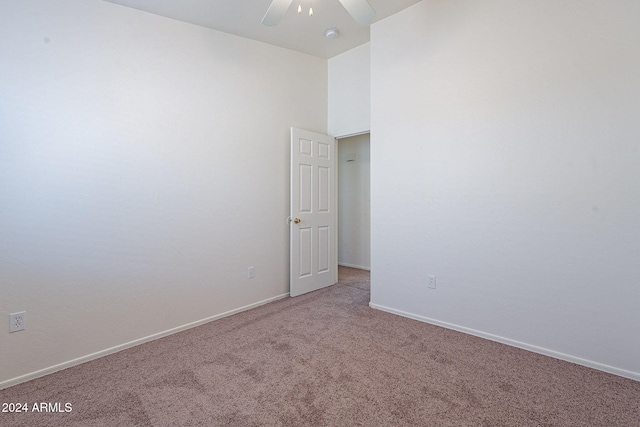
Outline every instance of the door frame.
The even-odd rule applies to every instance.
[[[340,255],[341,243],[340,236],[342,232],[344,232],[340,226],[342,215],[346,212],[341,212],[340,194],[341,186],[344,186],[349,180],[345,180],[345,175],[341,171],[343,172],[346,166],[340,162],[340,157],[338,156],[338,162],[337,173],[339,178],[337,183],[338,187],[337,193],[338,195],[337,205],[338,213],[338,255]],[[340,257],[338,257],[338,265],[353,268],[371,271],[371,236],[370,223],[369,225],[368,235],[369,245],[369,257],[368,266],[364,265],[345,263],[340,263]],[[371,135],[370,131],[365,131],[343,136],[336,137],[338,155],[341,153],[341,145],[344,140],[354,137],[365,135],[369,135],[369,157],[370,159]],[[369,181],[368,183],[369,189],[371,181],[370,176],[371,166],[369,161]],[[370,195],[369,195],[369,221],[371,218]]]

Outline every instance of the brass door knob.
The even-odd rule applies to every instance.
[[[294,220],[294,224],[295,223],[297,224],[301,222],[301,219],[299,218],[295,218]]]

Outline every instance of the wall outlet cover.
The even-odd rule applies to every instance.
[[[9,315],[9,333],[16,332],[26,329],[26,311],[21,312],[13,313]]]
[[[436,289],[436,276],[430,275],[428,277],[428,288],[432,289]]]

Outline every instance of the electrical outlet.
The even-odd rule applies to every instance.
[[[432,289],[436,289],[436,276],[430,275],[428,275],[428,280],[427,285],[428,283],[428,288]]]
[[[255,277],[255,268],[253,266],[249,266],[251,267],[248,267],[248,278],[251,279]]]
[[[10,324],[9,325],[9,333],[20,331],[26,329],[26,311],[10,314],[9,317]]]

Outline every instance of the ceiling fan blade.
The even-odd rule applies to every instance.
[[[339,0],[345,9],[349,12],[359,25],[366,25],[370,24],[375,16],[376,12],[375,11],[366,0]]]
[[[262,21],[263,24],[269,26],[273,26],[278,24],[280,20],[284,17],[288,9],[292,2],[292,0],[273,0],[269,8],[263,18]]]

